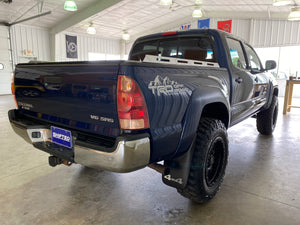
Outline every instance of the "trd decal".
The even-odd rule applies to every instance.
[[[175,81],[171,81],[167,76],[163,78],[159,75],[157,75],[155,79],[149,83],[148,87],[152,92],[155,96],[156,95],[160,96],[161,94],[166,95],[172,95],[178,93],[178,94],[182,94],[190,91],[189,89],[184,87],[185,86],[181,84],[177,84],[179,83]]]

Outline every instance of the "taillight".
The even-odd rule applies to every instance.
[[[15,103],[17,107],[18,109],[18,107],[15,95],[15,86],[14,81],[15,73],[13,73],[11,85],[11,91],[14,98]]]
[[[127,76],[122,75],[118,77],[117,103],[119,120],[121,129],[128,129],[132,130],[139,129],[144,129],[149,128],[149,123],[147,110],[144,98],[142,93],[139,87],[136,82]]]

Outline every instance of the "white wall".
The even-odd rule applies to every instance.
[[[31,60],[46,61],[50,61],[50,39],[49,30],[35,27],[20,25],[16,25],[11,27],[11,38],[13,53],[13,60],[15,65],[19,63],[25,63]],[[23,50],[28,50],[33,52],[32,56],[25,55]]]
[[[79,34],[69,33],[62,32],[62,33],[56,35],[55,39],[56,41],[55,61],[84,61],[88,60],[88,53],[91,52],[96,53],[113,54],[120,55],[121,48],[120,47],[120,40],[112,40],[100,38],[96,36]],[[66,33],[68,35],[77,36],[77,41],[78,57],[79,58],[75,59],[66,58],[66,41],[65,37]]]
[[[9,40],[8,27],[4,26],[0,26],[0,62],[4,67],[0,72],[0,81],[1,79],[0,86],[0,95],[5,94],[10,94],[11,92],[11,86],[10,86],[12,78],[11,73],[12,69],[11,62],[10,51]]]
[[[290,22],[292,21],[266,20],[254,20],[253,27],[253,45],[256,47],[276,47],[283,46],[300,45],[300,22],[296,21]]]

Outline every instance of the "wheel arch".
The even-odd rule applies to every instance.
[[[219,88],[215,87],[202,87],[194,91],[190,99],[183,121],[183,128],[180,141],[177,148],[176,152],[174,156],[178,156],[184,153],[189,150],[191,144],[194,138],[199,124],[202,117],[208,117],[217,119],[221,120],[224,124],[227,129],[230,123],[229,104],[229,97],[224,94],[224,91]]]
[[[204,117],[208,117],[221,120],[227,129],[229,125],[229,113],[227,108],[223,103],[219,102],[214,102],[216,103],[212,103],[205,105],[204,109],[203,107],[201,118]]]

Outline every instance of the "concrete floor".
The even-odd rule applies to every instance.
[[[225,178],[221,190],[212,201],[203,205],[197,205],[179,195],[176,190],[164,185],[161,181],[161,175],[148,168],[128,174],[120,174],[89,169],[79,165],[72,165],[71,167],[61,166],[54,168],[48,166],[48,155],[35,149],[12,132],[7,117],[7,110],[14,107],[12,96],[0,96],[0,172],[0,225],[7,225],[19,224],[24,225],[46,224],[57,225],[97,224],[106,225],[124,224],[128,225],[157,224],[180,224],[233,225],[237,224],[250,225],[285,225],[300,224],[300,109],[294,109],[286,115],[282,115],[282,99],[280,99],[280,107],[278,126],[273,136],[265,137],[257,133],[254,119],[250,119],[229,129],[230,148],[229,161]]]

